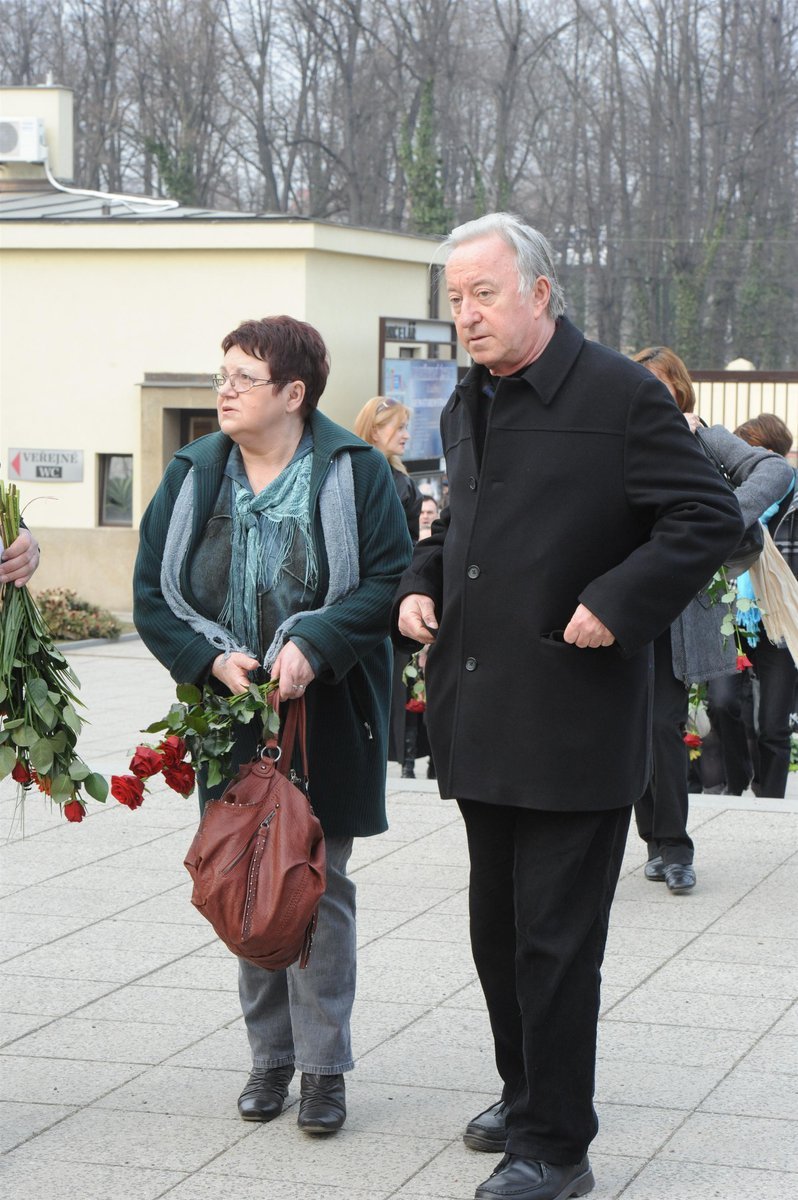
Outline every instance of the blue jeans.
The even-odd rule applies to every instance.
[[[353,847],[353,838],[331,837],[326,839],[327,865],[327,888],[319,906],[318,923],[307,968],[300,970],[297,964],[281,971],[268,971],[242,959],[239,963],[239,994],[251,1049],[254,1068],[271,1068],[291,1064],[304,1073],[334,1075],[353,1069],[350,1021],[355,994],[356,976],[355,884],[345,872]]]

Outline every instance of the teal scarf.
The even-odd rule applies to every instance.
[[[258,599],[260,593],[271,591],[279,582],[299,540],[305,551],[305,588],[314,589],[318,581],[318,565],[311,533],[309,503],[312,455],[306,454],[292,462],[257,495],[234,480],[231,514],[231,563],[227,597],[218,622],[229,628],[240,641],[253,648],[257,658],[262,659],[264,648],[261,644]]]

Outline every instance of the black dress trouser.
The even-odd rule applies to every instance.
[[[504,1084],[502,1098],[509,1106],[507,1152],[555,1164],[579,1163],[598,1129],[593,1100],[601,972],[611,904],[619,875],[632,808],[628,807],[597,812],[551,812],[463,800],[458,802],[465,821],[471,862],[469,902],[473,956],[485,996],[493,1034],[497,1067]]]
[[[693,864],[694,844],[687,833],[688,805],[688,775],[689,753],[683,739],[688,715],[689,693],[684,683],[673,674],[670,630],[666,631],[654,640],[654,673],[652,745],[653,752],[651,777],[644,793],[634,806],[638,833],[647,844],[648,858],[661,857],[664,864]]]

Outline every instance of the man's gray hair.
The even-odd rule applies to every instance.
[[[537,278],[544,275],[552,286],[547,313],[554,320],[565,312],[564,294],[556,275],[551,247],[545,237],[537,230],[526,224],[517,216],[503,212],[494,212],[460,225],[452,230],[441,246],[446,259],[452,251],[464,243],[493,234],[500,236],[515,252],[519,279],[519,291],[523,296],[531,291]]]

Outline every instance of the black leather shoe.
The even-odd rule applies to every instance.
[[[664,867],[661,855],[648,860],[644,869],[644,874],[645,878],[651,881],[665,881]]]
[[[473,1150],[497,1153],[504,1153],[507,1135],[506,1122],[508,1107],[503,1101],[499,1101],[489,1108],[475,1117],[467,1126],[463,1136],[464,1144]]]
[[[303,1073],[301,1077],[298,1125],[305,1132],[317,1134],[331,1133],[340,1129],[346,1118],[344,1075],[320,1075]]]
[[[577,1165],[550,1164],[508,1154],[501,1161],[491,1177],[478,1187],[475,1193],[475,1200],[568,1200],[572,1197],[581,1197],[589,1193],[594,1187],[594,1178],[587,1156]]]
[[[289,1084],[295,1072],[293,1064],[270,1069],[256,1068],[251,1072],[247,1083],[238,1100],[238,1110],[244,1120],[267,1122],[272,1120],[282,1112],[287,1097]]]
[[[664,878],[670,892],[676,894],[687,892],[696,885],[696,876],[695,871],[691,865],[683,864],[666,864],[664,868]]]

